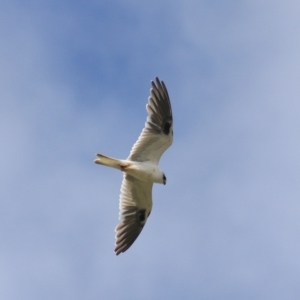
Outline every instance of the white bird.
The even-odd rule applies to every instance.
[[[166,184],[166,176],[158,167],[159,160],[164,152],[173,143],[173,124],[172,111],[169,96],[164,82],[156,78],[156,83],[151,81],[152,86],[146,107],[148,115],[145,125],[137,141],[133,146],[129,156],[126,160],[121,160],[105,156],[101,154],[96,154],[97,158],[94,162],[103,165],[115,168],[123,171],[123,179],[119,203],[120,212],[119,217],[120,222],[115,229],[116,234],[115,251],[116,255],[125,252],[134,242],[142,230],[151,212],[152,206],[152,189],[153,183],[157,183]]]

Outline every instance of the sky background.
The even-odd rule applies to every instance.
[[[300,299],[300,72],[300,1],[260,1],[256,0],[228,1],[200,0],[172,1],[128,1],[2,0],[0,6],[0,223],[0,300],[105,299],[203,299],[207,300]],[[122,176],[120,172],[93,164],[96,152],[125,159],[143,127],[146,117],[145,105],[149,95],[150,83],[157,75],[164,81],[170,94],[174,117],[174,142],[162,158],[160,164],[168,179],[167,186],[155,185],[153,193],[154,207],[143,232],[127,252],[116,257],[114,253],[114,229],[118,222],[118,199]]]

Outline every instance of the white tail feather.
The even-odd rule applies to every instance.
[[[102,155],[103,154],[96,154],[97,158],[93,161],[97,164],[99,164],[114,168],[121,170],[121,167],[122,161],[117,159]]]

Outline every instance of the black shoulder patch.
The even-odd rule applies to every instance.
[[[145,217],[146,210],[139,210],[138,215],[139,221],[141,222],[145,221],[146,215]]]
[[[169,135],[171,126],[172,126],[172,117],[169,117],[163,124],[162,129],[163,133],[167,135]]]

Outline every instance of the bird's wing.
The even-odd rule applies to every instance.
[[[128,174],[124,173],[123,182],[122,182],[119,206],[120,210],[119,216],[120,222],[115,229],[116,233],[116,244],[115,251],[116,255],[126,251],[134,242],[139,235],[143,228],[151,211],[152,207],[152,183],[146,182],[141,181]]]
[[[146,107],[148,114],[144,129],[142,131],[137,141],[132,148],[128,160],[138,161],[142,162],[147,161],[158,163],[161,156],[164,152],[173,142],[173,121],[171,105],[168,93],[164,82],[156,78],[156,83],[151,81],[152,86]]]

